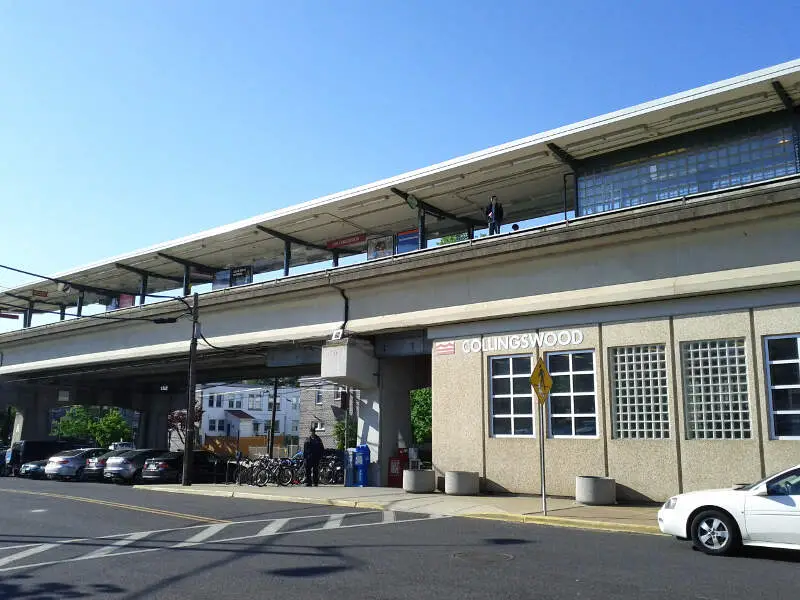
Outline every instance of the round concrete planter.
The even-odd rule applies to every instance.
[[[477,495],[479,492],[479,476],[478,472],[460,471],[447,471],[445,474],[445,493],[449,495]]]
[[[434,470],[403,470],[403,490],[410,493],[434,493],[436,486],[436,479]]]
[[[578,503],[589,505],[611,505],[616,504],[616,483],[614,479],[605,477],[591,476],[576,476],[576,493],[575,498]]]

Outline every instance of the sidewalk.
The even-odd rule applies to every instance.
[[[262,488],[229,484],[197,484],[187,486],[163,485],[137,485],[137,489],[160,492],[189,494],[329,505],[380,510],[400,511],[498,520],[611,531],[660,534],[657,524],[657,505],[643,505],[585,506],[567,498],[548,497],[548,516],[543,516],[541,498],[537,496],[510,495],[449,496],[439,492],[428,494],[409,494],[398,488],[325,486],[316,487],[294,486],[282,487],[271,485]]]

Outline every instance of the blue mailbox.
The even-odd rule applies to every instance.
[[[370,462],[370,451],[368,445],[357,445],[353,457],[354,478],[353,485],[356,487],[364,487],[368,486],[368,469]]]

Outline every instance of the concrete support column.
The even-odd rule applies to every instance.
[[[9,404],[14,404],[17,410],[14,426],[12,432],[12,443],[22,440],[40,440],[50,438],[51,425],[50,420],[50,410],[58,406],[58,392],[57,388],[35,387],[20,386],[15,386],[16,389],[10,393],[16,398]]]

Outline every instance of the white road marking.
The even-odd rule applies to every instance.
[[[274,534],[278,532],[290,519],[286,518],[281,519],[277,519],[260,530],[256,535],[256,537],[266,536]]]
[[[117,541],[110,545],[100,548],[80,557],[81,560],[85,560],[97,558],[108,555],[118,549],[129,545],[154,533],[152,530],[130,534],[124,538]]]
[[[289,521],[323,517],[327,515],[313,515],[282,519],[267,519],[226,523],[209,526],[205,525],[105,536],[98,538],[83,538],[38,545],[0,560],[0,573],[31,568],[37,568],[86,560],[131,555],[158,551],[179,549],[187,545],[198,545],[204,541],[189,542],[202,535],[205,541],[225,526],[235,524],[268,523],[258,534],[206,541],[207,545],[235,542],[276,535],[286,535],[331,530],[335,527],[332,523],[340,523],[334,528],[341,529],[367,527],[424,521],[434,519],[451,518],[447,515],[427,515],[423,517],[401,520],[391,520],[373,523],[360,523],[348,525],[341,524],[345,516],[356,515],[373,514],[378,511],[333,514],[323,526],[289,531],[281,533],[280,529]],[[87,541],[95,541],[105,539],[118,539],[118,543],[98,550],[114,550],[129,544],[138,539],[157,533],[195,529],[203,527],[203,531],[190,538],[181,544],[116,552],[101,552],[96,550],[88,554],[77,557],[23,565],[3,566],[12,562],[61,546]],[[209,532],[211,527],[220,529]]]
[[[42,544],[11,555],[0,560],[0,567],[7,564],[48,550],[56,547],[61,544]]]
[[[29,512],[34,513],[40,513],[47,512],[47,509],[33,509]]]
[[[387,523],[394,522],[396,518],[396,515],[394,511],[384,511],[383,514],[383,523]]]
[[[175,548],[180,548],[199,544],[216,534],[232,523],[221,523],[208,526],[203,530],[183,542],[180,543],[173,546]]]
[[[344,514],[334,514],[329,517],[327,521],[323,526],[322,529],[331,529],[340,528],[344,519],[346,515]]]

